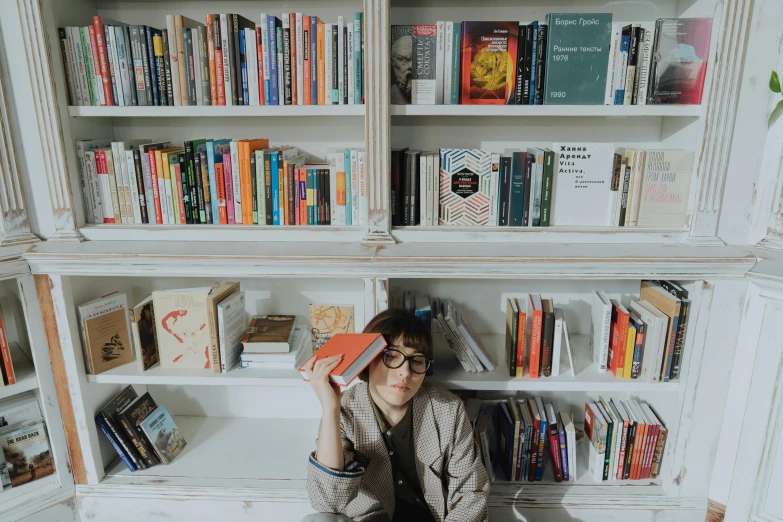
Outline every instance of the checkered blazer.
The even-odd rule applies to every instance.
[[[415,396],[413,403],[413,423],[416,467],[424,498],[435,520],[439,522],[477,522],[487,520],[488,477],[475,445],[470,422],[460,399],[441,387],[424,383]],[[395,497],[390,459],[372,408],[367,384],[362,382],[343,392],[341,403],[341,429],[344,454],[344,471],[336,471],[318,462],[314,451],[309,458],[307,484],[308,493],[312,507],[321,513],[342,513],[359,522],[376,522],[392,520],[395,507]]]

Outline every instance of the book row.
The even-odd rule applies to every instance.
[[[162,29],[141,25],[105,25],[100,16],[94,16],[90,26],[59,28],[60,47],[71,105],[115,106],[348,105],[363,103],[363,14],[357,11],[351,21],[339,16],[336,23],[324,23],[318,17],[286,12],[279,17],[262,13],[258,25],[239,14],[208,14],[203,23],[178,15],[166,15],[166,27]]]
[[[598,370],[602,372],[611,371],[617,378],[640,379],[651,382],[666,382],[680,378],[680,374],[691,304],[687,290],[676,283],[669,281],[642,281],[639,299],[630,301],[630,307],[624,306],[620,299],[611,299],[602,291],[594,292],[592,306],[592,334],[593,358]]]
[[[433,25],[395,25],[391,27],[391,103],[396,104],[638,105],[653,104],[700,104],[705,80],[709,55],[712,18],[672,18],[637,24],[614,23],[610,13],[549,13],[544,22],[463,22],[439,21]]]
[[[178,224],[315,225],[366,225],[367,207],[365,153],[359,149],[338,150],[327,154],[327,162],[308,162],[308,156],[292,146],[270,147],[268,139],[235,140],[225,139],[206,139],[186,141],[181,148],[170,143],[142,139],[133,141],[83,140],[75,142],[86,223],[147,224],[173,225]]]
[[[139,397],[134,388],[129,385],[110,401],[102,407],[95,417],[96,424],[131,472],[146,469],[159,464],[169,464],[186,446],[187,442],[164,405],[158,405],[148,392]]]
[[[0,459],[0,492],[34,481],[53,474],[55,470],[55,466],[46,427],[38,401],[32,394],[25,394],[0,403]]]
[[[569,226],[684,228],[687,223],[687,213],[695,159],[695,152],[676,150],[650,150],[616,147],[612,144],[592,143],[553,143],[551,149],[534,147],[523,150],[508,150],[502,154],[480,149],[440,149],[438,153],[407,149],[393,149],[391,161],[391,209],[393,226],[476,225],[522,227]]]

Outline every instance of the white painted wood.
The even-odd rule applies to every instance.
[[[633,106],[608,106],[538,105],[391,105],[391,116],[456,116],[460,117],[473,116],[496,117],[563,117],[570,118],[593,117],[610,117],[614,118],[631,117],[683,117],[698,118],[703,116],[704,108],[698,105],[655,105]]]
[[[38,507],[25,506],[25,511],[28,512],[32,511],[32,514],[26,515],[22,518],[17,519],[21,522],[73,522],[79,520],[78,510],[76,506],[76,501],[74,491],[70,490],[71,496],[63,497],[62,495],[52,498],[51,502],[47,502],[48,507],[36,508]]]
[[[392,231],[394,238],[403,243],[440,243],[444,242],[457,243],[495,242],[536,243],[591,243],[604,244],[608,243],[625,244],[681,244],[690,242],[689,232],[685,230],[648,229],[633,227],[580,228],[574,227],[488,227],[436,226],[432,227],[416,226],[394,227]],[[717,245],[723,244],[718,240]]]
[[[180,117],[184,118],[205,117],[217,118],[238,117],[337,117],[353,116],[364,117],[365,105],[326,105],[322,106],[304,105],[288,105],[286,106],[176,106],[167,107],[145,106],[111,106],[107,107],[99,106],[69,106],[68,111],[70,116],[75,117],[132,118],[157,117]]]
[[[308,383],[304,382],[298,372],[292,367],[290,370],[277,370],[244,369],[236,368],[226,373],[216,373],[206,370],[188,370],[164,369],[156,366],[142,373],[138,372],[137,363],[135,361],[102,373],[98,375],[87,375],[87,382],[94,383],[161,385],[235,386],[260,386],[284,388],[289,387],[309,387]]]
[[[364,228],[357,226],[253,226],[233,225],[201,225],[197,226],[183,225],[108,225],[89,225],[80,229],[83,236],[89,241],[115,241],[119,235],[126,241],[172,241],[198,243],[217,242],[252,242],[259,243],[271,241],[300,242],[318,242],[322,241],[358,243],[364,236]]]

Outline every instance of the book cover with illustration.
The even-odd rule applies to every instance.
[[[161,368],[210,369],[210,332],[207,308],[207,298],[211,290],[210,286],[198,288],[160,291],[153,291],[153,303],[155,314],[155,329],[157,333],[160,363]]]
[[[314,350],[318,350],[334,335],[338,333],[355,333],[354,328],[354,310],[352,306],[325,305],[316,305],[310,304],[310,322],[313,346]]]
[[[88,373],[96,375],[129,362],[133,361],[133,351],[130,339],[130,322],[128,312],[127,298],[125,294],[113,293],[79,306],[84,354]]]
[[[130,310],[130,318],[134,343],[136,351],[137,363],[140,371],[145,371],[159,362],[159,355],[157,338],[155,330],[154,309],[151,294]]]
[[[519,26],[517,22],[463,22],[461,48],[462,52],[461,79],[460,83],[461,91],[460,104],[513,104],[515,100],[517,51]]]
[[[687,226],[687,211],[695,160],[695,152],[682,150],[647,150],[645,160],[645,169],[642,175],[643,182],[639,208],[638,227],[653,227],[682,228]]]
[[[11,487],[16,487],[53,474],[55,470],[53,458],[48,438],[43,420],[26,422],[9,426],[0,430],[0,444],[5,462],[6,470],[9,476]]]
[[[657,20],[653,48],[651,69],[649,79],[648,104],[701,104],[709,56],[712,25],[712,18],[669,18]]]
[[[393,25],[391,28],[391,47],[390,51],[391,71],[390,100],[391,104],[411,104],[413,65],[413,43],[412,26],[408,25]]]
[[[489,221],[489,205],[492,163],[490,151],[478,149],[440,149],[440,198],[439,225],[487,225]]]
[[[169,464],[183,450],[187,443],[183,435],[164,405],[160,405],[139,424],[139,426],[156,452],[162,463]]]
[[[253,317],[241,340],[245,352],[262,353],[289,353],[295,322],[295,315],[266,315]]]

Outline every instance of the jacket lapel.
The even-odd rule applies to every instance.
[[[442,477],[443,473],[443,452],[440,446],[441,439],[428,387],[424,384],[413,400],[413,430],[417,472],[424,496],[437,520],[441,520],[445,517],[444,492]]]

